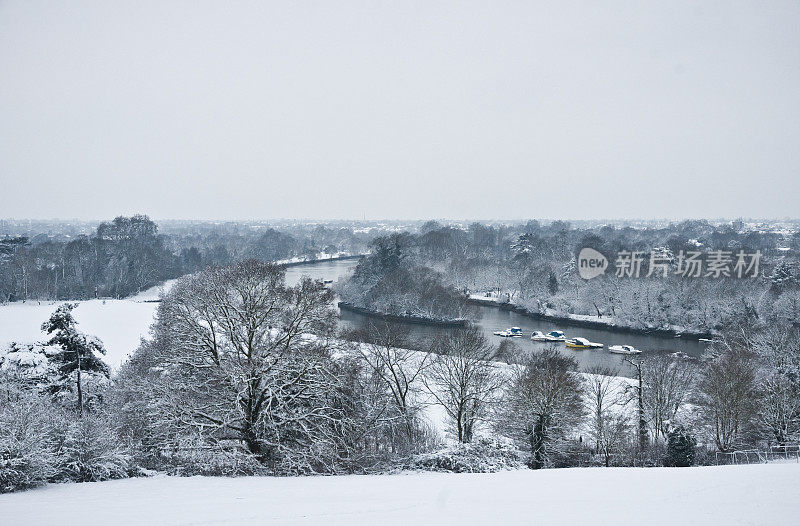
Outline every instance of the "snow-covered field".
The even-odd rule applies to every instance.
[[[397,475],[281,478],[171,478],[131,479],[99,483],[57,485],[17,494],[0,495],[0,524],[12,526],[69,524],[92,525],[249,525],[253,524],[398,525],[536,524],[549,525],[680,525],[795,524],[800,514],[800,464],[776,464],[693,468],[579,468],[536,471],[524,470],[485,474],[410,473]]]
[[[121,300],[98,300],[80,301],[73,313],[80,331],[99,337],[104,344],[107,351],[105,361],[113,368],[117,368],[138,346],[140,338],[147,336],[157,304],[129,299]],[[0,347],[4,347],[13,341],[21,343],[30,343],[47,340],[46,335],[39,330],[41,325],[62,302],[40,302],[31,301],[26,303],[14,303],[0,306]]]
[[[115,370],[138,346],[141,338],[147,336],[158,304],[149,300],[157,299],[163,286],[154,288],[131,297],[119,300],[111,299],[100,299],[84,301],[75,301],[80,305],[72,312],[82,332],[99,337],[104,344],[107,351],[105,361]],[[45,302],[29,301],[25,303],[13,303],[0,305],[0,349],[13,342],[27,344],[46,340],[48,336],[40,331],[41,324],[64,302]]]

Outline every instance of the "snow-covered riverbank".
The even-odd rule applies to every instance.
[[[675,325],[668,327],[635,327],[619,323],[613,316],[600,316],[584,314],[572,314],[555,311],[551,309],[546,309],[542,312],[535,312],[526,307],[519,304],[513,300],[511,295],[505,295],[494,293],[473,293],[468,296],[468,300],[473,304],[499,308],[513,311],[535,319],[544,320],[579,327],[584,327],[623,333],[657,335],[668,337],[680,337],[691,340],[710,341],[714,334],[706,332],[689,331],[684,327]]]
[[[486,474],[409,473],[400,475],[279,478],[176,478],[164,477],[81,484],[55,485],[23,493],[0,495],[0,524],[19,526],[63,524],[100,525],[175,525],[204,524],[227,525],[304,524],[459,525],[478,524],[611,525],[634,524],[660,525],[693,524],[714,525],[787,524],[800,515],[797,489],[800,485],[800,464],[776,464],[766,465],[644,469],[639,468],[524,470]]]

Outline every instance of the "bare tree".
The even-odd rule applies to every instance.
[[[634,395],[636,401],[637,413],[637,424],[638,446],[639,453],[642,454],[647,450],[649,438],[648,436],[646,412],[644,400],[643,366],[644,362],[642,359],[635,360],[629,359],[625,359],[635,370],[637,374],[636,382],[630,386],[630,390]]]
[[[800,435],[800,389],[797,384],[785,375],[773,370],[761,371],[758,385],[760,393],[758,417],[761,426],[770,440],[774,440],[778,445],[783,445],[790,441],[796,441]]]
[[[666,441],[670,428],[679,412],[684,407],[690,396],[695,383],[696,369],[695,365],[687,360],[677,359],[671,356],[659,356],[646,359],[642,369],[644,387],[644,406],[655,439],[661,438]]]
[[[585,411],[583,399],[584,393],[583,379],[577,373],[577,363],[573,358],[562,355],[556,349],[552,348],[537,353],[531,354],[524,365],[516,370],[512,379],[511,385],[506,393],[500,419],[501,428],[527,441],[532,454],[531,467],[538,469],[546,466],[551,463],[555,455],[561,452],[561,448],[569,434],[580,423]]]
[[[508,338],[501,341],[497,348],[496,359],[506,362],[508,364],[517,363],[521,360],[522,351],[519,345],[510,338]]]
[[[421,379],[425,371],[432,363],[435,355],[409,350],[411,343],[408,329],[396,324],[382,323],[369,323],[362,333],[365,343],[358,343],[358,350],[379,382],[388,392],[401,419],[409,444],[414,445],[418,429],[416,422],[420,405],[419,392],[422,385]]]
[[[618,379],[619,370],[604,366],[590,367],[586,372],[588,376],[586,383],[586,388],[592,424],[592,430],[591,434],[595,442],[595,450],[600,452],[605,444],[604,437],[607,422],[612,416],[615,410],[621,410],[620,406],[626,405],[628,401],[625,397]]]
[[[423,380],[428,390],[436,402],[442,406],[454,425],[457,437],[460,442],[471,442],[477,424],[486,419],[492,399],[501,385],[502,379],[494,362],[495,351],[477,327],[470,327],[439,336],[433,342],[431,351],[438,355],[429,367]]]
[[[800,332],[797,328],[775,325],[752,344],[760,359],[762,366],[759,375],[760,406],[759,415],[761,426],[769,438],[780,444],[800,439],[800,340]]]
[[[750,353],[737,347],[728,347],[719,352],[707,362],[699,383],[699,400],[716,446],[721,451],[731,451],[746,441],[748,433],[752,431],[756,417],[758,391],[756,382],[757,368],[755,361]]]
[[[604,424],[599,440],[599,444],[598,451],[603,455],[605,466],[609,467],[611,463],[611,458],[625,449],[629,441],[631,434],[631,420],[629,415],[624,412],[614,412],[607,409],[602,416]]]

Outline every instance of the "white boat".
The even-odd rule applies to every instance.
[[[504,337],[522,337],[523,333],[522,329],[518,327],[513,327],[500,331],[496,331],[492,334],[499,336]]]
[[[603,344],[590,341],[584,338],[580,337],[565,340],[567,347],[579,349],[594,348],[602,348]]]
[[[609,352],[619,354],[624,354],[628,355],[635,354],[639,354],[643,351],[637,349],[630,345],[613,345],[608,348]]]
[[[550,342],[554,342],[565,341],[566,337],[562,331],[552,331],[546,335],[540,331],[534,331],[532,334],[531,339],[535,341]]]

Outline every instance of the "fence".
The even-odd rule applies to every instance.
[[[729,452],[715,452],[717,465],[765,463],[781,460],[792,461],[800,463],[800,444],[787,444],[783,445],[776,445],[761,449],[754,449],[740,450]]]

